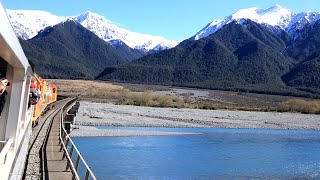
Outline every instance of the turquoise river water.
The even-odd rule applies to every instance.
[[[230,129],[194,128],[150,128],[128,127],[100,127],[98,128],[136,130],[168,131],[181,132],[199,132],[202,134],[194,135],[160,136],[105,137],[88,137],[74,138],[75,143],[94,172],[98,179],[135,179],[139,180],[160,179],[172,179],[176,180],[199,179],[320,179],[320,131],[286,130]]]

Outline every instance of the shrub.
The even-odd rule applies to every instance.
[[[280,111],[298,112],[302,113],[311,114],[320,114],[320,101],[318,100],[308,100],[310,101],[299,99],[294,99],[286,101],[282,103],[281,102]]]
[[[168,95],[154,95],[150,90],[144,92],[140,94],[135,94],[131,92],[124,92],[118,93],[119,99],[117,103],[118,104],[134,105],[141,106],[161,107],[162,107],[183,108],[188,106],[188,105],[184,100],[176,96]]]

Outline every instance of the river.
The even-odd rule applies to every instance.
[[[150,128],[128,127],[98,127],[101,128],[114,129],[158,131],[189,132],[195,132],[201,134],[189,135],[163,136],[140,136],[118,137],[83,137],[73,138],[76,144],[93,171],[99,179],[177,179],[181,180],[190,179],[291,179],[295,178],[300,179],[320,179],[320,131],[288,130],[244,129],[187,128]]]

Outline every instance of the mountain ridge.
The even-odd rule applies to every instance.
[[[196,40],[206,37],[213,34],[224,26],[234,21],[241,23],[241,20],[245,19],[249,19],[255,22],[260,24],[264,24],[271,29],[275,28],[279,28],[286,31],[293,40],[299,37],[300,34],[296,32],[301,31],[307,23],[313,24],[320,19],[320,12],[307,12],[295,13],[279,5],[275,5],[275,6],[265,9],[253,7],[254,8],[241,9],[230,15],[223,18],[214,20],[197,33],[192,37]]]
[[[178,41],[171,40],[167,40],[162,37],[133,32],[119,27],[103,17],[95,13],[87,11],[77,16],[61,17],[52,14],[44,11],[34,10],[7,10],[8,16],[18,37],[19,37],[25,40],[29,39],[37,35],[37,33],[49,26],[53,26],[69,19],[75,20],[81,24],[86,28],[94,33],[99,37],[107,42],[115,40],[119,40],[121,41],[133,49],[137,49],[145,53],[152,52],[156,52],[160,50],[165,49],[171,48],[177,45]]]
[[[42,15],[43,19],[37,16],[29,18],[23,16],[23,14],[27,14],[32,15],[32,11],[24,10],[7,10],[9,17],[18,36],[24,39],[28,39],[32,36],[37,35],[34,33],[48,26],[56,24],[60,20],[72,19],[75,20],[91,31],[95,33],[97,36],[115,46],[119,46],[114,43],[116,42],[120,42],[124,43],[131,48],[139,50],[144,55],[154,53],[162,50],[171,48],[176,46],[180,42],[171,40],[167,40],[159,36],[154,36],[133,32],[123,29],[112,23],[104,17],[90,11],[87,11],[77,16],[61,17],[42,11],[33,11]],[[287,32],[292,42],[299,38],[304,27],[309,24],[313,26],[316,21],[320,19],[320,12],[312,12],[308,11],[306,12],[296,13],[279,5],[276,5],[265,9],[254,7],[253,8],[241,9],[230,15],[223,18],[214,20],[190,38],[197,40],[215,33],[217,30],[234,21],[238,22],[240,24],[245,19],[249,19],[257,23],[267,26],[270,30],[275,31],[283,30]],[[35,25],[35,20],[38,20],[41,25]],[[36,30],[32,30],[32,26],[36,26]],[[21,17],[20,21],[16,16]],[[22,29],[24,28],[26,32]]]
[[[51,27],[48,27],[40,32],[38,35],[29,40],[20,40],[20,42],[28,59],[32,61],[36,66],[35,71],[44,78],[55,78],[78,79],[92,79],[98,75],[98,73],[108,66],[117,65],[128,61],[112,46],[98,37],[93,33],[85,28],[80,24],[71,20],[69,20]]]
[[[238,11],[230,17],[228,21],[213,33],[198,39],[194,36],[183,41],[174,48],[164,49],[160,46],[156,46],[157,53],[146,53],[142,50],[138,51],[131,50],[122,40],[109,40],[115,49],[122,51],[122,57],[136,59],[129,63],[118,65],[119,63],[110,64],[99,72],[95,72],[95,76],[89,76],[98,80],[119,81],[124,82],[169,85],[216,89],[237,90],[254,92],[275,93],[287,95],[294,94],[299,95],[309,92],[320,94],[320,88],[317,77],[320,71],[319,59],[320,53],[320,20],[317,13],[307,12],[295,14],[278,5],[267,9],[250,8],[249,12],[258,14],[256,19],[244,19],[248,9]],[[275,26],[268,24],[255,22],[268,17],[277,17],[274,24],[280,24]],[[81,19],[89,20],[87,17],[100,18],[88,11]],[[84,28],[79,19],[68,18]],[[62,46],[73,46],[60,43]],[[77,56],[82,55],[81,50]],[[296,19],[298,23],[293,23]],[[71,48],[70,52],[75,52]]]
[[[260,25],[248,20],[247,25],[253,26],[250,30],[234,22],[227,25],[216,33],[205,38],[195,41],[193,39],[187,40],[176,47],[171,49],[162,51],[158,53],[146,56],[132,62],[112,68],[108,68],[96,78],[100,80],[112,80],[128,82],[137,82],[155,84],[196,87],[205,88],[225,88],[234,89],[243,88],[251,86],[258,90],[262,85],[265,89],[268,87],[285,87],[285,84],[281,81],[281,76],[288,72],[292,64],[286,57],[277,50],[277,45],[267,45],[267,38],[262,38],[256,31],[262,31],[270,37],[272,33]]]

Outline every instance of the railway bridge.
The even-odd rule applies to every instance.
[[[76,114],[79,107],[79,102],[77,102],[76,98],[68,98],[61,100],[54,103],[49,106],[44,114],[40,117],[38,126],[34,127],[32,131],[33,133],[30,139],[29,147],[22,180],[23,179],[40,179],[61,180],[78,179],[76,180],[85,179],[96,179],[96,178],[90,168],[87,164],[71,138],[68,134],[73,123],[73,119]]]

